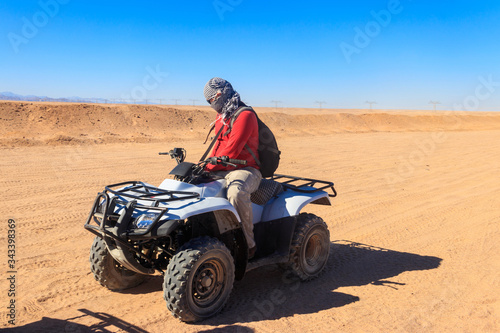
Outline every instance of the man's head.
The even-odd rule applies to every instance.
[[[209,80],[206,84],[204,90],[204,94],[205,98],[210,105],[215,110],[220,114],[226,115],[228,112],[231,113],[237,108],[239,101],[239,95],[233,88],[231,84],[227,81],[220,78],[216,77]]]

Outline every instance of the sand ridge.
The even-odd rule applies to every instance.
[[[51,145],[92,144],[120,142],[148,142],[171,141],[180,137],[204,139],[216,113],[208,107],[102,104],[61,103],[39,102],[0,102],[0,146],[39,145],[47,144]],[[417,131],[442,131],[485,130],[500,129],[500,113],[396,111],[337,110],[255,108],[261,118],[273,131],[278,138],[305,134],[316,135],[336,133],[394,132]]]

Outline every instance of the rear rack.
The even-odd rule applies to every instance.
[[[319,180],[315,179],[291,176],[287,175],[278,174],[274,174],[271,179],[278,182],[282,184],[284,190],[292,190],[297,192],[308,193],[312,193],[323,190],[327,189],[331,189],[332,194],[328,193],[329,197],[336,197],[337,193],[334,187],[334,183],[332,182]],[[319,187],[315,187],[317,183],[321,185]]]

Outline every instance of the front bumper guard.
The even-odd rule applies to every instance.
[[[154,261],[135,247],[129,240],[145,238],[158,224],[167,211],[168,207],[157,207],[161,203],[199,197],[199,193],[162,190],[145,184],[141,182],[133,181],[106,186],[105,191],[98,193],[85,224],[84,228],[99,237],[103,238],[110,253],[116,261],[128,269],[141,274],[154,274],[155,270],[163,274],[162,270],[156,266]],[[150,225],[142,231],[128,231],[128,227],[131,221],[134,210],[157,211],[158,215]],[[140,264],[134,255],[147,262],[153,268],[147,268]],[[151,205],[138,204],[138,200],[151,202]],[[119,214],[114,212],[117,205],[121,206]],[[115,195],[110,198],[109,192]],[[115,187],[123,187],[116,191]]]

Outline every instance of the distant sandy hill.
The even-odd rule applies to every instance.
[[[210,123],[215,119],[215,112],[208,106],[172,106],[70,103],[2,101],[0,105],[0,146],[19,146],[48,144],[52,145],[108,143],[117,142],[142,142],[171,141],[181,137],[187,139],[203,139],[207,133]],[[490,130],[500,129],[500,113],[490,112],[443,112],[392,110],[358,110],[278,108],[254,108],[278,137],[302,135],[322,135],[332,133],[435,131]]]

